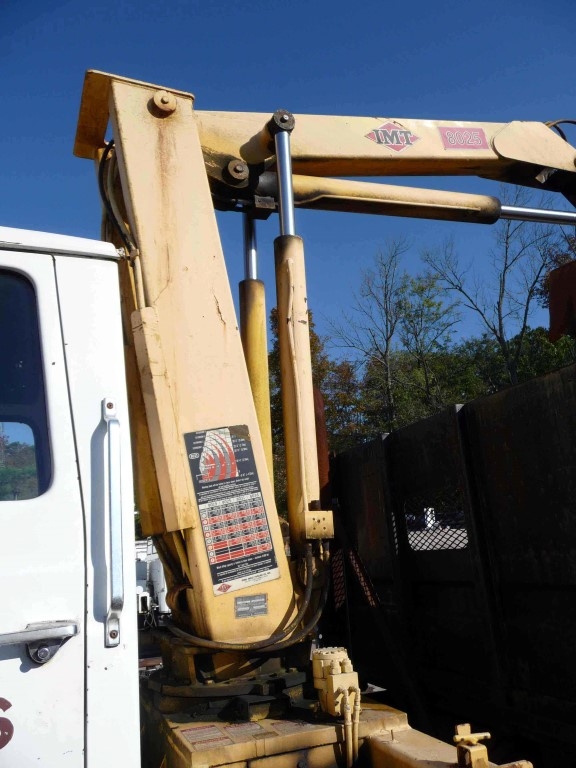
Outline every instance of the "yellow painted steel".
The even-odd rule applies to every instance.
[[[163,744],[168,765],[172,768],[207,768],[211,766],[232,766],[242,768],[257,766],[272,768],[294,768],[300,760],[311,768],[344,768],[346,749],[343,724],[340,720],[309,722],[277,718],[266,718],[253,722],[228,722],[224,719],[212,719],[207,716],[160,715],[149,694],[143,697],[143,716],[147,725],[144,740],[144,753],[158,753],[158,745]],[[396,732],[412,731],[403,712],[384,706],[374,709],[364,708],[360,716],[358,726],[358,739],[363,755],[369,751],[368,743],[374,736],[390,740]],[[448,753],[455,758],[456,750],[448,746]]]
[[[500,201],[491,196],[451,192],[345,179],[328,179],[311,176],[294,175],[293,180],[295,202],[297,206],[309,209],[313,209],[429,219],[457,221],[471,223],[493,224],[499,219],[501,211]]]
[[[132,333],[165,526],[172,538],[167,544],[179,561],[180,585],[184,587],[188,611],[179,615],[192,634],[218,643],[258,642],[280,633],[296,613],[296,602],[275,503],[214,212],[190,95],[174,92],[165,95],[167,111],[157,88],[119,78],[100,76],[88,78],[80,116],[100,127],[111,121],[121,185],[122,203],[139,255],[144,306],[125,306],[133,311],[128,330]],[[252,452],[261,496],[252,503],[264,509],[274,554],[269,567],[258,570],[252,561],[223,581],[215,581],[208,541],[184,436],[224,429],[241,436]],[[236,599],[256,596],[261,610],[239,618]],[[131,412],[133,430],[139,413]],[[92,147],[92,157],[97,157],[99,145]]]
[[[119,276],[122,314],[124,350],[127,390],[131,430],[133,472],[136,507],[138,511],[143,536],[151,536],[164,534],[166,530],[146,417],[142,388],[131,327],[131,317],[133,312],[145,303],[138,299],[139,292],[135,278],[139,257],[133,259],[125,259],[119,262]],[[103,210],[101,226],[101,238],[112,243],[118,248],[123,247],[123,242],[107,216]],[[97,173],[102,158],[103,151],[97,150],[95,159]],[[121,197],[121,189],[117,188],[113,192]],[[107,163],[112,162],[109,156]]]
[[[455,747],[411,728],[399,728],[387,733],[383,732],[376,734],[367,740],[368,763],[375,768],[420,768],[424,765],[428,768],[442,768],[453,767],[457,765],[457,756]]]
[[[426,120],[398,117],[363,117],[295,114],[295,128],[291,135],[291,153],[293,174],[324,177],[345,176],[457,176],[474,175],[514,183],[542,185],[536,178],[545,167],[575,173],[576,150],[544,123],[523,121],[500,123],[445,120]],[[215,161],[219,157],[238,157],[250,164],[273,160],[274,149],[266,139],[268,135],[264,128],[270,116],[263,113],[201,112],[197,116],[204,153]],[[375,140],[374,132],[386,131],[388,138],[382,142]],[[452,146],[447,136],[456,137]]]
[[[296,552],[302,551],[306,535],[306,514],[312,507],[319,508],[319,481],[310,346],[308,303],[307,299],[303,242],[298,236],[284,235],[276,239],[274,244],[277,293],[278,333],[282,387],[283,416],[286,457],[288,518],[290,527],[291,548]]]
[[[262,281],[254,279],[246,279],[239,283],[240,329],[245,358],[253,396],[270,478],[273,483],[273,453],[270,402],[270,391],[267,342],[267,322],[265,292],[265,286]]]
[[[495,212],[495,202],[481,196],[453,197],[442,191],[422,190],[422,195],[408,188],[396,187],[387,192],[383,184],[381,193],[373,184],[362,189],[359,182],[345,188],[334,178],[328,186],[316,185],[305,177],[434,176],[458,176],[471,175],[544,189],[564,191],[563,177],[576,173],[576,150],[545,123],[524,121],[501,123],[383,117],[360,117],[317,115],[295,115],[296,127],[291,136],[291,155],[296,195],[304,198],[321,189],[315,205],[329,209],[371,212],[390,212],[394,214],[488,222]],[[270,115],[260,113],[209,112],[195,111],[195,119],[208,176],[221,181],[230,158],[239,158],[249,164],[265,163],[270,171],[275,167],[274,148],[266,128]],[[129,83],[134,88],[160,88],[152,85],[90,70],[86,75],[85,90],[90,96],[82,101],[74,148],[75,155],[92,159],[98,149],[103,147],[107,123],[107,107],[112,81]],[[171,90],[172,96],[194,98],[189,94]],[[456,209],[461,203],[464,210],[461,218]],[[374,140],[383,130],[385,141]]]

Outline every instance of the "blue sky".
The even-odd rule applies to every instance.
[[[240,2],[219,0],[114,0],[2,0],[0,7],[0,54],[3,96],[0,177],[0,225],[99,237],[99,203],[92,165],[71,155],[85,69],[98,69],[195,93],[198,109],[272,112],[281,106],[295,113],[342,114],[482,121],[545,120],[576,117],[573,79],[576,6],[572,0],[487,2],[330,2],[309,0]],[[492,239],[490,227],[377,217],[297,212],[297,232],[305,238],[310,302],[320,332],[349,305],[362,273],[389,238],[408,236],[415,245],[405,264],[412,271],[418,269],[418,249],[439,244],[448,236],[482,268]],[[241,216],[219,215],[223,243],[233,285],[242,277]],[[278,230],[275,218],[259,229],[260,273],[272,291],[272,241]],[[466,191],[497,192],[490,183],[455,179],[436,185]]]

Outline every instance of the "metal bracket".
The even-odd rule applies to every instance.
[[[457,746],[458,767],[463,768],[488,768],[488,753],[485,745],[479,743],[479,741],[492,738],[489,732],[472,733],[470,724],[462,724],[456,726],[456,734],[453,739]]]
[[[305,536],[306,540],[315,539],[330,539],[334,538],[334,529],[333,514],[331,510],[320,510],[310,511],[308,510],[304,512]]]

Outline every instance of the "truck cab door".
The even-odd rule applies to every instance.
[[[1,251],[0,256],[0,467],[0,583],[2,587],[0,625],[0,767],[21,768],[39,764],[48,768],[79,768],[84,765],[85,676],[84,671],[85,639],[85,546],[84,523],[67,386],[53,260],[49,255]]]
[[[136,768],[140,766],[133,490],[116,249],[106,243],[0,228],[0,768],[101,768],[109,765]]]

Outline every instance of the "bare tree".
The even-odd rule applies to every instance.
[[[438,250],[424,252],[423,259],[430,269],[430,273],[447,290],[457,294],[463,305],[479,317],[487,333],[494,338],[502,355],[510,382],[514,385],[518,380],[518,363],[521,355],[530,316],[542,279],[549,269],[563,236],[562,231],[552,226],[527,222],[505,220],[496,225],[495,246],[490,255],[491,273],[488,279],[481,280],[471,264],[463,264],[451,240]],[[501,194],[502,201],[515,206],[527,206],[530,201],[530,193],[525,188],[515,187],[510,194],[504,187]]]
[[[437,376],[433,362],[435,356],[450,347],[453,329],[460,319],[456,304],[446,305],[442,300],[442,293],[437,280],[432,276],[404,277],[404,282],[400,307],[399,338],[403,348],[412,359],[415,365],[422,372],[422,396],[429,409],[433,412],[444,405],[444,395],[442,386]]]
[[[384,249],[376,254],[374,268],[364,271],[359,294],[355,295],[352,307],[352,314],[344,314],[341,321],[331,323],[334,344],[338,347],[348,349],[360,354],[363,362],[371,361],[376,368],[380,370],[384,386],[386,421],[392,426],[396,420],[395,402],[391,360],[393,343],[402,314],[403,288],[405,277],[400,268],[400,258],[410,250],[410,245],[406,239],[397,239],[389,242]]]
[[[353,298],[352,314],[344,315],[343,320],[331,324],[335,346],[352,350],[360,360],[371,387],[378,391],[379,419],[389,430],[399,425],[398,397],[405,399],[409,390],[414,399],[425,404],[426,412],[433,412],[444,404],[442,389],[434,370],[433,357],[449,346],[452,326],[458,321],[455,304],[447,305],[443,300],[442,291],[433,276],[410,276],[400,265],[400,259],[410,248],[407,240],[394,240],[376,255],[374,267],[363,272],[360,293]]]

